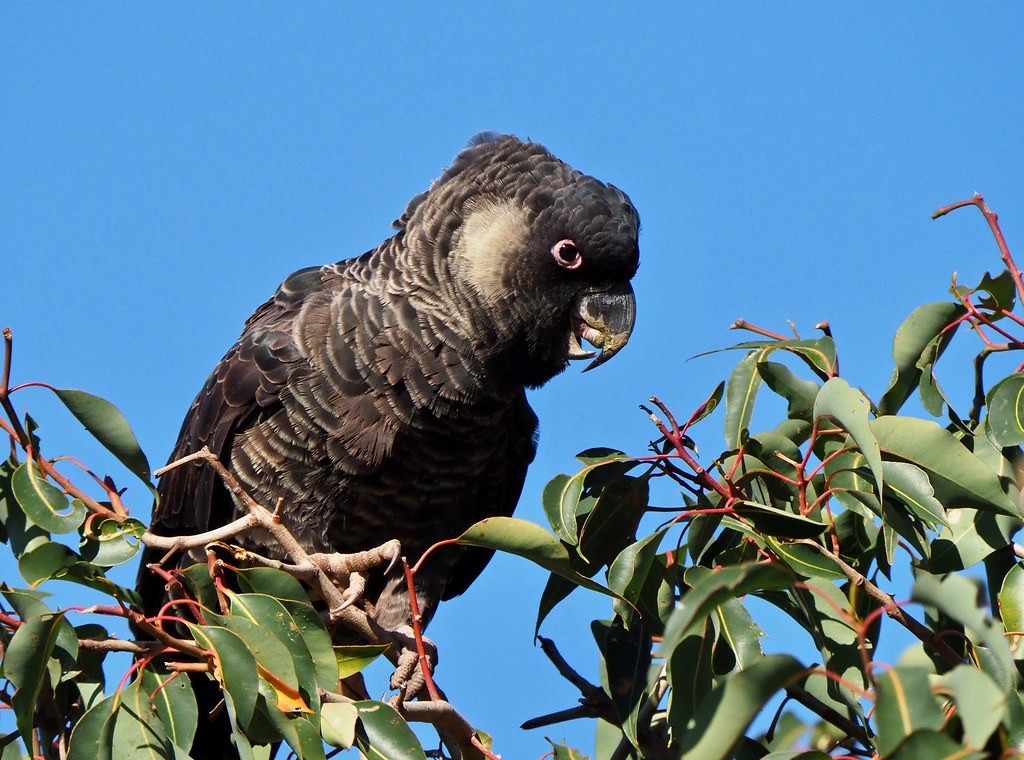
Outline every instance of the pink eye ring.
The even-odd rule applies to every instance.
[[[574,242],[569,239],[563,239],[558,242],[551,248],[551,252],[557,264],[566,269],[573,270],[579,268],[583,262],[582,254]]]

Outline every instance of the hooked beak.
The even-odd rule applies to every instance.
[[[583,371],[588,371],[606,362],[626,344],[632,331],[635,320],[635,295],[629,283],[625,282],[613,286],[607,290],[582,294],[576,301],[571,318],[572,329],[569,335],[568,359],[594,359]],[[581,338],[601,350],[599,354],[583,349],[580,342]]]

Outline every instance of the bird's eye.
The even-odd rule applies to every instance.
[[[582,254],[573,241],[568,239],[563,239],[555,244],[552,248],[551,252],[557,264],[562,267],[570,270],[579,268],[583,262]]]

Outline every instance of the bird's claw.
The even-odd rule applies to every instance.
[[[336,584],[344,589],[341,610],[351,606],[361,599],[367,584],[366,572],[387,563],[383,574],[389,574],[401,557],[401,543],[394,539],[369,550],[347,554],[343,553],[318,553],[309,555],[309,559]]]
[[[414,699],[424,689],[426,681],[412,630],[409,626],[405,626],[392,632],[395,639],[402,647],[396,663],[396,668],[390,679],[391,688],[399,691],[399,702]],[[429,639],[421,636],[426,661],[424,664],[432,674],[438,661],[436,645]]]

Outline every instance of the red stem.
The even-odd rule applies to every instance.
[[[442,697],[433,681],[428,659],[423,641],[421,616],[415,590],[414,573],[403,557],[402,564],[406,580],[412,616],[412,622],[415,644],[421,670],[428,693],[433,701],[442,701]]]
[[[1009,272],[1014,283],[1019,300],[1024,302],[1024,281],[1020,270],[1016,265],[1005,239],[998,222],[998,215],[989,208],[980,194],[975,193],[973,197],[938,209],[932,214],[932,218],[936,219],[954,210],[967,206],[975,206],[982,212],[995,238],[1001,253],[1001,257]]]

